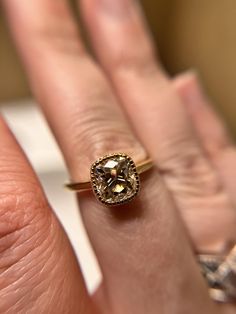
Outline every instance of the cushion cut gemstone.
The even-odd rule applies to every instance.
[[[124,154],[116,154],[107,156],[99,160],[94,163],[91,169],[91,176],[93,188],[94,191],[99,200],[107,204],[114,205],[122,203],[127,202],[133,198],[138,192],[139,188],[139,176],[137,173],[136,167],[132,159],[128,156]]]

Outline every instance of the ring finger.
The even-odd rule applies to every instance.
[[[130,0],[111,1],[105,0],[82,0],[81,7],[85,22],[90,32],[92,42],[99,60],[113,84],[115,90],[138,136],[145,144],[154,157],[169,189],[172,192],[192,237],[195,246],[200,250],[221,250],[227,241],[235,241],[235,212],[228,196],[222,186],[221,181],[211,162],[205,155],[192,126],[188,115],[171,82],[165,74],[160,65],[156,60],[152,41],[144,21],[138,1]]]

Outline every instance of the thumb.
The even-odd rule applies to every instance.
[[[0,237],[0,313],[82,313],[91,313],[91,304],[76,259],[66,236],[63,230],[51,210],[32,170],[18,145],[4,122],[0,118]]]

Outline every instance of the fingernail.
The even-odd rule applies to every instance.
[[[136,3],[136,1],[132,0],[97,0],[98,3],[103,12],[113,17],[115,17],[122,18],[130,15]]]

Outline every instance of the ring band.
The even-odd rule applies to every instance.
[[[153,161],[149,158],[136,164],[135,164],[131,157],[124,153],[116,153],[112,154],[106,155],[96,160],[91,166],[90,173],[91,180],[86,182],[72,182],[65,185],[69,190],[80,192],[84,191],[93,190],[94,193],[97,199],[104,204],[109,205],[118,205],[126,203],[132,200],[138,194],[140,187],[140,174],[147,171],[153,167]]]
[[[201,266],[202,272],[207,281],[209,287],[210,295],[214,301],[225,303],[228,302],[236,302],[236,244],[227,256],[219,255],[199,255],[199,262]]]

